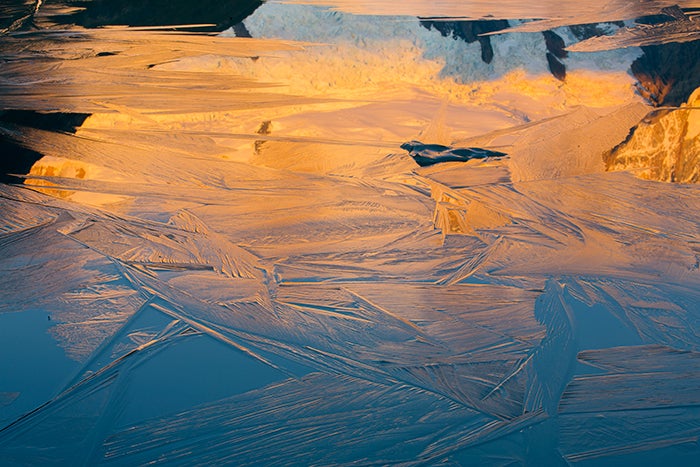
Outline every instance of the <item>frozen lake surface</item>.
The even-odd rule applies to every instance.
[[[643,54],[638,45],[668,43],[668,27],[639,30],[633,21],[677,2],[475,2],[467,12],[461,2],[269,1],[220,36],[115,26],[91,29],[62,25],[55,18],[72,14],[62,2],[18,3],[3,17],[0,138],[39,156],[29,170],[0,187],[0,464],[456,465],[693,465],[700,454],[700,191],[697,184],[660,181],[670,159],[611,152],[642,119],[659,123],[628,69]],[[486,43],[457,40],[418,19],[419,17],[517,20]],[[683,147],[696,147],[700,124],[698,92],[684,108],[664,114],[668,135],[678,130]],[[551,76],[545,31],[553,28],[569,50],[564,81]],[[672,28],[677,42],[690,42],[697,33],[697,2],[680,2],[687,15]],[[419,165],[400,145],[414,140],[434,146],[438,163]],[[581,41],[569,24],[622,21],[605,25],[608,36]],[[36,115],[59,112],[65,127],[53,132]],[[493,150],[462,162],[443,157],[468,153],[464,147]]]

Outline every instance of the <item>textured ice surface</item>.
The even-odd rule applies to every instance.
[[[624,0],[591,0],[587,2],[546,0],[532,4],[524,4],[517,0],[507,0],[496,3],[476,1],[467,3],[457,0],[407,0],[397,4],[388,0],[271,0],[271,3],[320,5],[329,6],[339,10],[363,14],[387,15],[391,16],[402,15],[429,17],[449,17],[481,19],[501,18],[506,19],[543,19],[554,18],[580,21],[579,24],[625,19],[632,19],[640,16],[659,13],[662,8],[678,5],[683,8],[694,8],[700,6],[696,0],[648,0],[637,2],[631,2]],[[599,19],[591,21],[593,16]]]
[[[279,35],[276,5],[269,4],[248,19],[251,30],[268,24],[269,39],[224,38],[115,28],[91,31],[35,31],[3,37],[0,49],[13,59],[0,68],[3,106],[92,113],[75,135],[28,128],[3,128],[4,134],[45,155],[21,185],[0,185],[0,458],[3,464],[196,464],[275,465],[384,464],[605,465],[694,462],[699,454],[700,314],[700,188],[696,185],[662,183],[640,179],[624,165],[606,173],[602,153],[620,143],[649,109],[632,91],[628,51],[608,53],[602,66],[581,65],[561,84],[541,69],[479,70],[460,82],[450,75],[436,53],[465,46],[401,18],[381,50],[380,21],[284,5],[301,22],[320,17],[337,31],[315,44],[282,41],[314,38]],[[442,145],[492,148],[510,156],[419,167],[399,146],[412,139]],[[359,24],[376,35],[366,43],[349,33]],[[530,35],[518,45],[534,57],[539,38]],[[504,51],[518,42],[509,37],[493,42]]]

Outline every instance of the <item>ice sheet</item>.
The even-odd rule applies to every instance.
[[[60,359],[63,378],[46,377],[42,391],[28,394],[28,381],[0,387],[0,458],[10,464],[340,464],[612,464],[662,458],[681,463],[697,457],[700,330],[700,189],[697,185],[664,183],[636,178],[636,167],[605,171],[603,152],[620,143],[649,108],[635,95],[627,71],[630,52],[611,52],[603,64],[573,71],[563,84],[536,69],[477,69],[459,82],[434,53],[463,47],[404,18],[391,19],[402,36],[381,37],[381,20],[283,6],[300,20],[336,18],[338,41],[324,45],[286,42],[271,4],[250,17],[250,28],[269,26],[269,39],[210,37],[118,28],[95,31],[37,31],[9,36],[0,46],[16,55],[0,72],[4,105],[43,111],[60,110],[93,113],[75,134],[16,127],[5,129],[15,141],[45,155],[19,185],[0,185],[0,324],[15,319],[14,329],[38,339],[51,358],[37,364],[31,352],[18,352],[17,363],[29,372]],[[439,144],[491,148],[509,156],[419,167],[399,145],[413,139]],[[539,53],[540,36],[524,37],[515,50],[512,38],[494,40],[496,53],[521,50]],[[350,23],[375,36],[353,38]],[[305,78],[323,68],[316,83]]]

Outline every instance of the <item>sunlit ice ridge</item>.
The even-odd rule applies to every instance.
[[[472,2],[290,1],[210,2],[46,1],[11,1],[0,17],[0,137],[4,177],[0,186],[0,454],[3,464],[460,465],[693,465],[700,453],[700,247],[700,155],[698,2]]]

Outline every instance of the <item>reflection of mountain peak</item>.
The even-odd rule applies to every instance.
[[[677,23],[689,31],[700,28],[683,10],[676,6],[662,9],[659,15],[647,16],[637,19],[638,26],[626,29],[623,22],[597,23],[567,26],[572,35],[581,42],[568,47],[570,51],[583,52],[610,49],[609,43],[624,42],[627,35],[632,34],[637,41],[647,36],[658,38],[653,45],[642,45],[643,55],[633,63],[631,70],[639,81],[638,88],[642,96],[654,105],[678,105],[686,101],[690,95],[700,84],[700,41],[686,41],[687,37],[682,38],[684,42],[667,42],[674,39],[664,38],[663,32]],[[430,30],[435,29],[444,37],[450,37],[470,44],[478,41],[481,47],[481,60],[488,64],[495,59],[490,37],[492,33],[507,30],[510,26],[508,20],[455,20],[419,19],[422,26]],[[546,46],[545,54],[549,71],[558,79],[563,81],[566,77],[566,60],[568,53],[564,39],[554,30],[542,31]],[[621,48],[628,46],[622,43]]]

